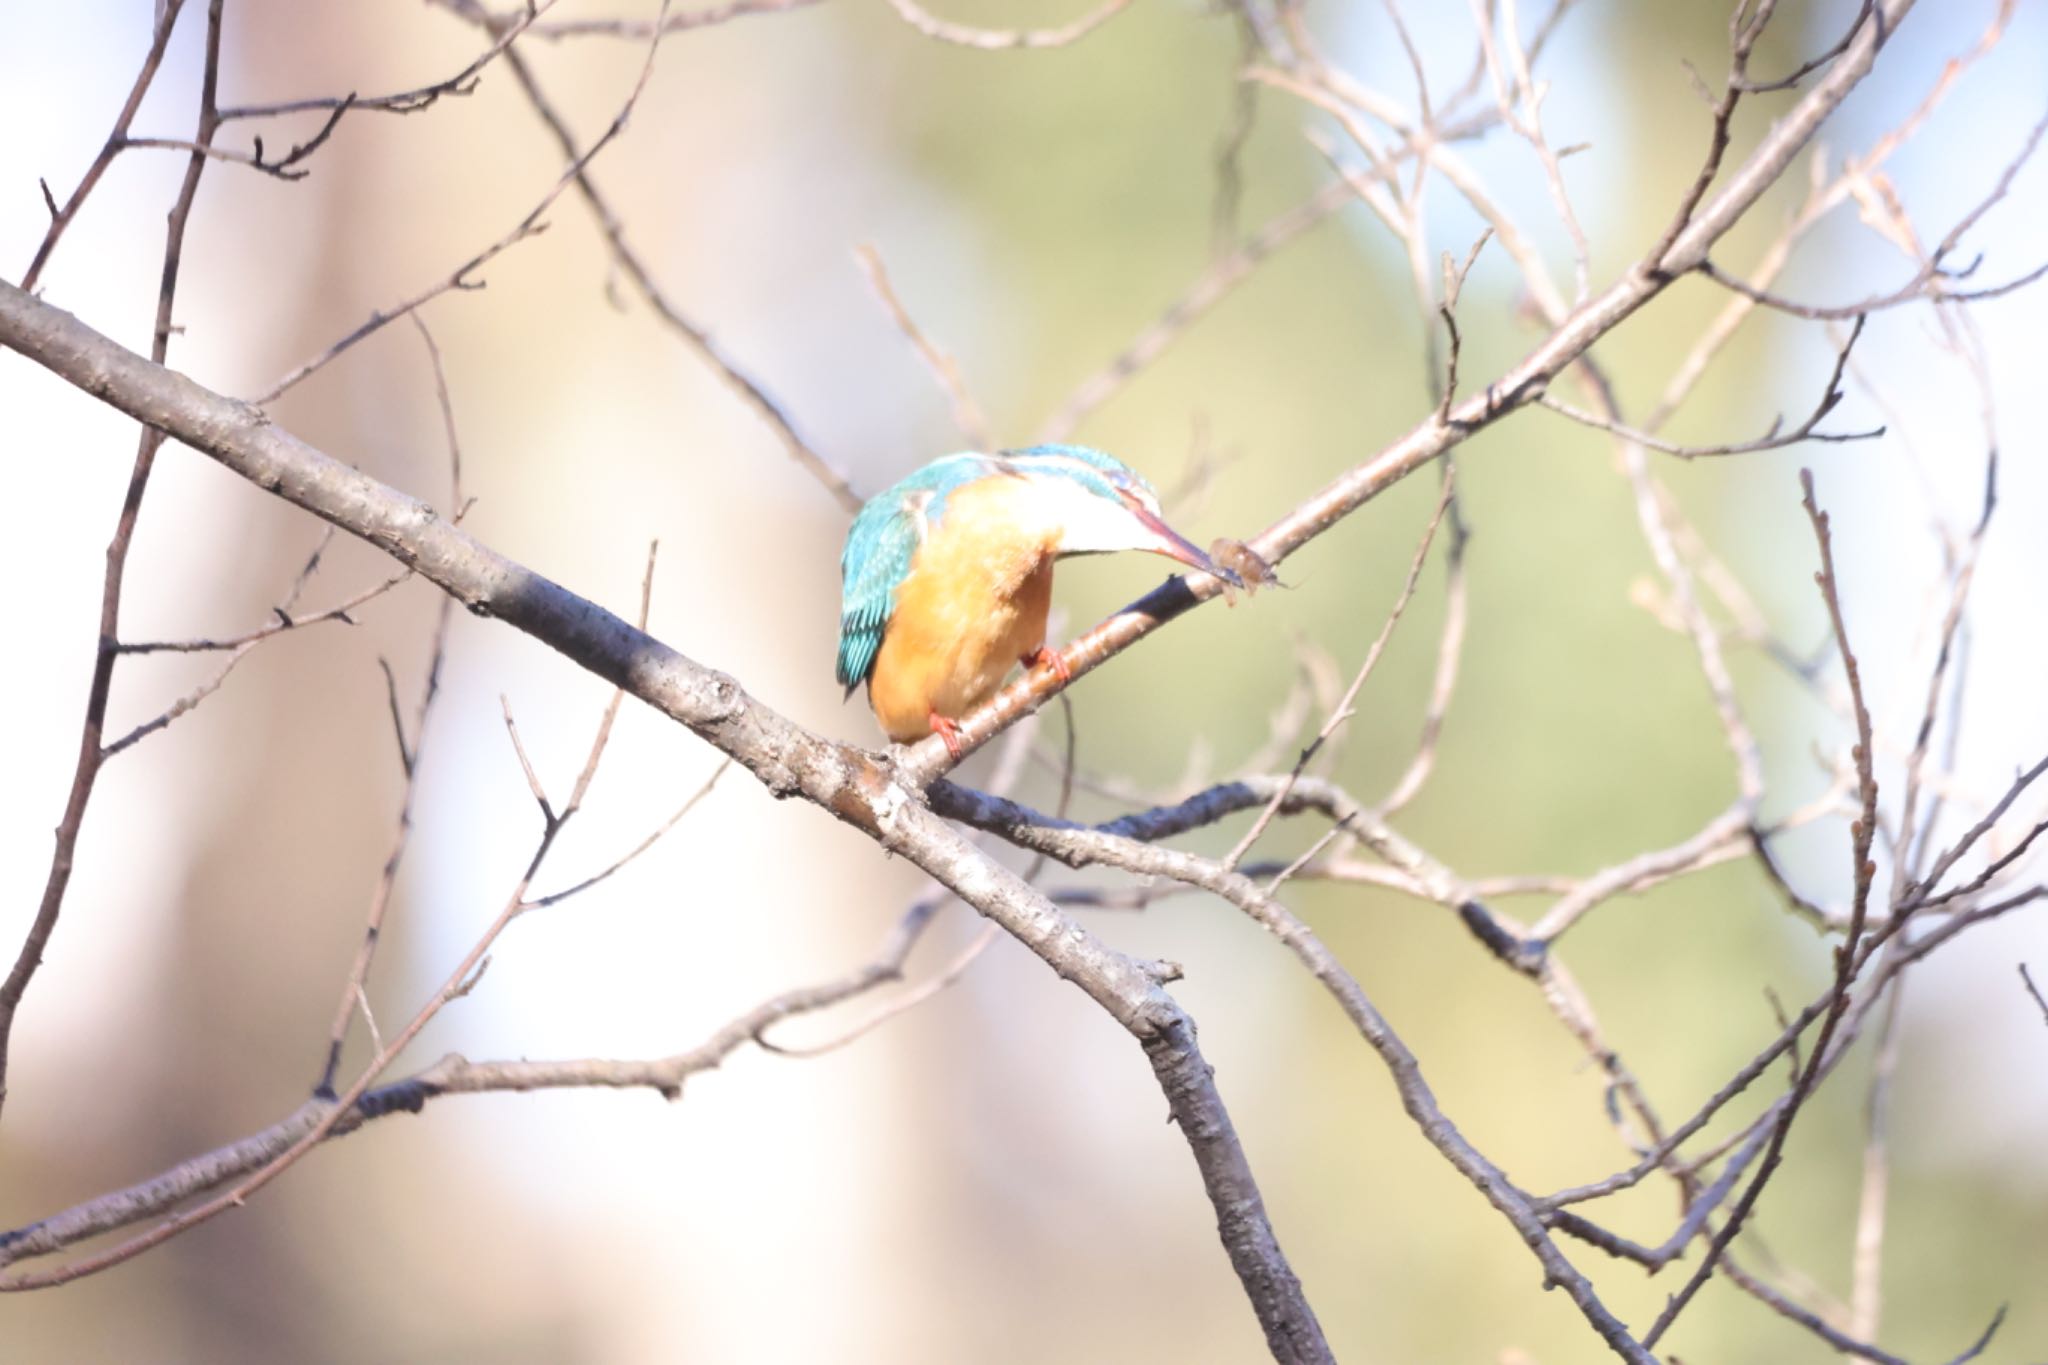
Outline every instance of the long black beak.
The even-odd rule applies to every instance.
[[[1245,584],[1237,572],[1216,562],[1212,557],[1182,536],[1163,520],[1143,507],[1132,506],[1131,510],[1138,520],[1159,539],[1160,543],[1154,547],[1157,552],[1175,559],[1237,588],[1244,588]]]

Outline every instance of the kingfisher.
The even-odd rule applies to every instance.
[[[888,738],[906,744],[936,732],[956,760],[963,755],[956,722],[997,692],[1014,664],[1047,667],[1064,681],[1068,668],[1045,641],[1055,559],[1125,550],[1150,550],[1241,588],[1242,580],[1167,525],[1155,491],[1143,477],[1110,455],[1088,447],[1060,444],[941,456],[864,504],[849,530],[842,556],[842,608],[836,675],[849,697],[865,681],[871,707]]]

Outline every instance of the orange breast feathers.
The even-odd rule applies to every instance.
[[[993,696],[1012,667],[1044,644],[1057,531],[1037,517],[1029,493],[1016,479],[998,476],[962,487],[946,497],[941,518],[920,547],[901,586],[869,679],[870,703],[884,731],[893,741],[910,742],[930,734],[932,713],[955,720]]]

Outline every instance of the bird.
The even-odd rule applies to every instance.
[[[957,721],[999,691],[1013,664],[1048,668],[1063,681],[1069,676],[1064,660],[1045,640],[1055,559],[1132,549],[1157,553],[1240,587],[1242,579],[1166,524],[1153,486],[1131,468],[1100,450],[1078,445],[1048,444],[993,452],[962,452],[933,460],[866,502],[850,526],[842,555],[842,605],[836,673],[848,699],[865,682],[871,707],[884,734],[901,744],[938,734],[956,761],[963,755]]]

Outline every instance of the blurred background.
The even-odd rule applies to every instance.
[[[241,1211],[96,1279],[0,1303],[0,1354],[21,1361],[1249,1361],[1263,1346],[1142,1056],[1108,1018],[1006,941],[948,991],[850,1046],[807,1061],[744,1050],[671,1105],[643,1092],[450,1097],[321,1150]],[[656,278],[868,493],[965,440],[850,254],[874,243],[912,315],[955,355],[1002,443],[1017,443],[1199,275],[1214,251],[1218,148],[1239,112],[1234,20],[1189,0],[1144,0],[1071,48],[989,53],[930,41],[877,0],[832,0],[675,35],[627,132],[593,168]],[[18,1018],[0,1153],[0,1225],[17,1226],[263,1126],[299,1104],[315,1074],[402,790],[378,657],[416,694],[436,597],[411,583],[359,614],[266,644],[207,702],[105,772],[55,945]],[[583,206],[565,197],[548,227],[423,312],[447,359],[475,535],[622,613],[659,538],[651,628],[808,727],[872,745],[872,719],[831,682],[843,512],[624,286]],[[1460,452],[1472,591],[1469,647],[1435,777],[1400,828],[1465,875],[1588,872],[1689,835],[1734,795],[1734,775],[1689,643],[1630,600],[1653,569],[1605,438],[1531,411]],[[1228,906],[1184,896],[1143,912],[1081,911],[1118,948],[1173,960],[1285,1245],[1344,1361],[1584,1361],[1598,1345],[1507,1227],[1413,1130],[1381,1066],[1286,952]],[[735,774],[654,851],[596,891],[511,927],[482,980],[401,1059],[665,1055],[689,1047],[764,997],[864,961],[921,883],[854,833]],[[491,66],[473,94],[407,117],[352,113],[297,183],[211,166],[189,232],[172,363],[223,392],[250,395],[508,231],[556,180],[560,156],[506,70]],[[1288,246],[1077,431],[1170,486],[1204,452],[1225,463],[1178,520],[1194,540],[1252,534],[1425,411],[1422,333],[1397,243],[1355,206]],[[1977,930],[1911,978],[1897,1081],[1883,1343],[1909,1358],[1949,1358],[2010,1302],[1991,1361],[2048,1350],[2048,1033],[2012,968],[2048,960],[2039,914]],[[1794,470],[1810,463],[1835,518],[1849,617],[1882,729],[1909,739],[1931,659],[1924,604],[1941,566],[1928,511],[1968,518],[1983,483],[1977,392],[1917,309],[1873,318],[1861,357],[1897,412],[1851,397],[1830,426],[1894,425],[1891,439],[1659,469],[1791,641],[1825,639]],[[89,672],[104,550],[135,443],[130,424],[15,357],[0,361],[14,515],[0,548],[11,611],[0,751],[0,941],[11,959],[42,888]],[[1082,766],[1164,791],[1232,771],[1264,743],[1309,639],[1348,676],[1386,615],[1436,493],[1430,472],[1374,502],[1285,566],[1289,590],[1195,613],[1087,680],[1072,694]],[[1629,1160],[1602,1115],[1602,1080],[1540,1002],[1438,908],[1360,887],[1289,892],[1417,1052],[1449,1116],[1528,1189],[1596,1179]],[[504,696],[544,779],[567,790],[607,693],[511,629],[458,615],[424,752],[416,828],[370,997],[387,1032],[408,1016],[497,912],[539,830],[499,713]],[[1803,1001],[1826,981],[1827,946],[1741,861],[1601,909],[1564,946],[1608,1033],[1667,1116],[1686,1114],[1777,1031],[1764,990]],[[1600,285],[1654,240],[1699,161],[1708,125],[1682,62],[1721,82],[1725,7],[1586,2],[1545,54],[1551,140],[1592,145],[1565,163]],[[2047,747],[2042,349],[2048,292],[1979,305],[1998,402],[2002,498],[1977,583],[1959,786],[1993,793]],[[36,178],[64,196],[100,145],[149,39],[144,0],[0,8],[0,268],[16,279],[47,226]],[[318,539],[318,525],[179,447],[166,447],[145,506],[123,613],[132,638],[226,635],[259,625]],[[223,103],[403,89],[446,77],[489,44],[470,24],[413,0],[229,0]],[[1889,168],[1929,242],[1987,194],[2041,112],[2048,13],[2028,5]],[[394,325],[287,395],[279,421],[379,478],[445,503],[441,423],[420,338]],[[45,297],[144,351],[180,154],[121,156],[47,271]],[[1868,1061],[1852,1062],[1807,1110],[1755,1224],[1771,1253],[1827,1294],[1847,1294]],[[588,803],[541,880],[550,891],[611,862],[707,778],[709,747],[630,704]],[[1809,408],[1833,360],[1822,328],[1761,316],[1747,324],[1673,434],[1734,441]],[[1445,601],[1434,563],[1349,731],[1338,775],[1361,794],[1383,791],[1413,751]],[[1993,18],[1990,2],[1922,4],[1825,139],[1837,159],[1891,128]],[[1840,725],[1762,657],[1737,651],[1738,684],[1766,747],[1774,817],[1824,791]],[[1264,90],[1243,156],[1243,231],[1302,200],[1329,175],[1295,102]],[[1645,412],[1722,297],[1688,282],[1599,348],[1633,414]],[[1849,207],[1800,248],[1780,288],[1825,303],[1891,290],[1911,273]],[[1668,1342],[1687,1361],[1822,1360],[1813,1340],[1716,1282]],[[610,121],[642,47],[598,38],[520,45],[586,141]],[[1461,304],[1467,378],[1496,374],[1536,336],[1507,257],[1489,247]],[[1413,76],[1379,6],[1310,4],[1330,58],[1409,103]],[[1570,251],[1528,147],[1499,130],[1469,154],[1568,280]],[[2038,265],[2048,175],[2033,167],[1968,241],[1996,280]],[[192,0],[136,131],[190,137],[205,22]],[[1072,633],[1158,581],[1158,565],[1124,557],[1062,568],[1059,599]],[[119,669],[113,728],[156,715],[215,662],[157,655]],[[1835,40],[1855,3],[1787,4],[1757,66],[1782,71]],[[1429,6],[1414,30],[1435,90],[1462,81],[1477,49],[1463,6]],[[1791,877],[1816,898],[1845,897],[1849,837],[1833,822],[1787,845]],[[1678,1284],[1567,1245],[1623,1318],[1644,1324]],[[378,555],[337,542],[305,601],[335,602],[388,572]],[[1804,192],[1802,165],[1717,255],[1744,270]],[[1597,1213],[1645,1242],[1669,1234],[1676,1201],[1655,1183]],[[1065,22],[1075,6],[947,0],[946,18],[1000,26]],[[976,930],[956,905],[919,949],[912,975],[935,972]],[[1431,248],[1464,254],[1478,227],[1438,186]],[[870,1000],[778,1036],[829,1039],[875,1008]],[[1058,778],[1034,765],[1018,795],[1049,807]],[[564,0],[553,18],[652,14]],[[1788,103],[1753,100],[1738,148]],[[1220,852],[1242,823],[1188,841]]]

